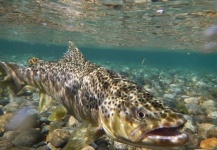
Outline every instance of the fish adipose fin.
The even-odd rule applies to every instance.
[[[75,45],[73,42],[69,41],[69,46],[67,51],[64,56],[62,60],[69,62],[70,62],[77,64],[83,64],[87,61],[86,60],[83,55],[80,51]]]
[[[80,150],[86,146],[93,142],[104,134],[104,132],[101,127],[97,127],[90,123],[86,122],[84,122],[73,131],[71,135],[72,135],[64,149],[65,150]]]
[[[15,64],[7,64],[3,62],[0,62],[0,88],[7,88],[10,100],[11,101],[13,101],[14,97],[18,95],[17,94],[24,86],[24,84],[19,80],[20,79],[15,76],[17,76],[14,70],[15,69],[19,67]]]

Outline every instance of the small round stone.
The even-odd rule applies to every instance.
[[[186,98],[184,99],[185,103],[190,104],[199,104],[199,102],[198,98],[194,97],[188,97],[190,98]]]
[[[48,134],[47,139],[46,137],[46,141],[51,143],[53,146],[58,147],[63,147],[66,143],[68,140],[70,136],[70,132],[66,130],[62,129],[55,129],[55,130]]]
[[[42,141],[43,139],[43,135],[40,133],[41,132],[35,129],[29,129],[27,130],[26,130],[19,134],[15,139],[13,143],[17,146],[30,147]]]

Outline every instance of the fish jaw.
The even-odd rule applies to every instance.
[[[123,143],[140,147],[171,147],[180,146],[186,144],[188,140],[188,134],[180,131],[183,127],[186,122],[186,120],[182,114],[171,112],[171,114],[168,114],[166,118],[164,114],[163,113],[163,117],[159,114],[158,118],[153,117],[147,118],[143,120],[138,120],[133,117],[131,118],[118,114],[113,114],[113,116],[106,119],[106,118],[101,117],[101,122],[104,130],[107,135],[111,138],[115,140]],[[104,115],[99,115],[102,116]]]
[[[167,122],[164,120],[160,121],[162,122],[157,122],[156,124],[152,124],[147,126],[141,125],[131,132],[130,136],[130,140],[136,144],[134,145],[145,145],[150,146],[165,147],[169,147],[180,146],[186,144],[189,138],[187,133],[183,132],[181,132],[182,128],[183,128],[186,121],[184,118],[180,119],[174,122]]]

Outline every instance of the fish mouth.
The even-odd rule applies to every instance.
[[[183,129],[184,125],[183,123],[182,125],[170,127],[166,126],[167,127],[159,127],[141,134],[142,127],[141,126],[136,129],[131,135],[131,140],[132,140],[140,145],[154,146],[167,147],[171,147],[175,146],[184,145],[186,142],[187,144],[188,138],[189,138],[187,133],[180,131]],[[141,135],[138,135],[139,134]]]

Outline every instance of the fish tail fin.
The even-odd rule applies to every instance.
[[[4,62],[0,62],[0,88],[6,89],[8,91],[8,95],[11,101],[13,101],[14,98],[19,91],[20,90],[22,89],[24,85],[17,76],[14,69],[19,66],[15,64],[6,63]]]

